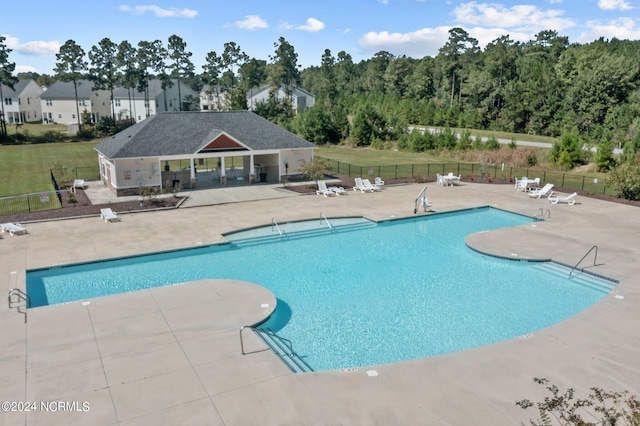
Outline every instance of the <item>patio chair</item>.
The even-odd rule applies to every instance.
[[[105,222],[109,222],[120,221],[121,219],[119,218],[115,212],[113,212],[111,208],[105,208],[101,209],[101,219],[105,221]]]
[[[374,184],[381,188],[384,187],[384,181],[379,177],[375,177],[374,182]]]
[[[374,192],[373,188],[366,188],[362,178],[358,177],[357,177],[353,180],[355,180],[355,184],[353,188],[354,192],[359,190],[364,193],[365,192]]]
[[[325,197],[334,195],[338,195],[336,193],[328,189],[324,180],[320,180],[322,181],[317,181],[318,189],[316,192],[317,195],[324,195]]]
[[[82,179],[75,179],[73,182],[72,187],[75,189],[84,189],[85,187],[85,181]]]
[[[569,205],[574,205],[576,201],[575,198],[577,195],[577,191],[572,193],[568,195],[562,196],[559,195],[555,196],[551,194],[548,198],[551,204],[566,203]]]
[[[362,181],[366,189],[370,189],[372,191],[370,192],[376,191],[380,191],[381,189],[380,187],[376,185],[371,183],[369,179],[363,179]]]
[[[552,193],[552,189],[554,185],[555,184],[547,183],[544,187],[534,190],[528,193],[529,197],[534,198],[540,199],[541,198],[550,196]]]
[[[328,187],[329,191],[334,192],[336,195],[347,194],[347,192],[343,187],[333,186],[332,187]]]
[[[17,234],[26,234],[27,232],[26,227],[18,223],[5,223],[0,225],[0,229],[2,233],[9,232],[10,235],[13,236]]]

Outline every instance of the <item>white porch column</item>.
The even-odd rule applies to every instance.
[[[223,156],[221,157],[220,158],[220,182],[222,186],[226,185],[226,180],[227,180],[226,176],[225,167],[225,157]]]
[[[195,169],[194,164],[195,166],[194,159],[192,158],[189,159],[190,163],[190,186],[191,188],[195,188],[196,186],[196,180]]]
[[[254,183],[256,180],[256,176],[254,162],[254,155],[252,154],[250,154],[250,162],[249,181],[250,183]]]

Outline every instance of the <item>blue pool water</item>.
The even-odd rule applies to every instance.
[[[241,233],[227,236],[234,243],[118,260],[27,272],[27,290],[34,306],[55,304],[175,283],[210,278],[226,278],[254,282],[271,290],[279,300],[277,312],[265,325],[293,342],[295,351],[316,371],[386,363],[458,351],[527,334],[569,318],[603,298],[608,291],[589,287],[546,270],[535,262],[518,262],[481,255],[468,248],[463,241],[472,232],[533,223],[529,218],[490,208],[485,208],[358,226],[357,221],[317,234],[298,234],[285,231],[285,238],[268,238],[258,243],[245,239],[256,235]]]

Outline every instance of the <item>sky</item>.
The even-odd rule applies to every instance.
[[[269,61],[275,50],[275,45],[281,36],[295,48],[300,67],[319,66],[325,49],[329,49],[335,58],[340,51],[348,52],[356,63],[371,58],[376,52],[387,51],[394,55],[418,58],[438,55],[438,49],[446,43],[451,28],[460,27],[477,39],[481,48],[502,35],[509,35],[512,40],[527,42],[542,30],[554,30],[574,43],[588,43],[601,37],[636,40],[640,38],[640,0],[534,0],[492,2],[440,0],[164,0],[147,2],[66,0],[58,1],[33,0],[23,5],[15,3],[10,7],[1,7],[0,34],[6,38],[5,43],[10,50],[9,61],[16,63],[16,72],[31,71],[43,74],[53,74],[58,50],[67,40],[73,40],[88,52],[105,37],[117,44],[127,39],[134,47],[141,41],[161,40],[166,48],[170,36],[175,34],[183,39],[197,73],[201,72],[207,53],[214,51],[221,55],[226,42],[234,42],[250,57]]]

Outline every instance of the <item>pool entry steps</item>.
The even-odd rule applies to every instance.
[[[359,217],[345,218],[334,218],[330,220],[322,213],[319,220],[280,223],[272,219],[272,226],[265,226],[237,232],[229,233],[224,235],[234,246],[241,247],[276,242],[282,240],[287,240],[311,237],[325,234],[337,231],[343,232],[356,230],[365,228],[376,227],[375,223],[369,220]]]
[[[568,277],[572,273],[571,282],[597,290],[605,294],[609,294],[616,286],[619,283],[615,280],[599,276],[583,270],[574,270],[570,267],[556,262],[551,261],[547,262],[536,262],[536,268],[560,277]]]

